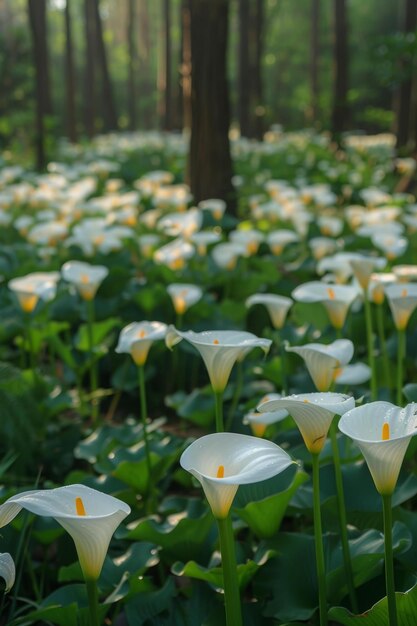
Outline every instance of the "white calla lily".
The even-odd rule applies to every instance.
[[[268,426],[281,421],[288,416],[288,411],[284,409],[276,411],[266,412],[260,413],[254,410],[249,412],[244,415],[243,422],[245,425],[249,425],[254,436],[263,437]],[[277,400],[281,398],[281,394],[276,393],[272,393],[263,397],[260,402],[261,403],[273,400]]]
[[[403,408],[384,401],[377,401],[356,408],[346,413],[339,422],[339,430],[355,441],[365,458],[375,484],[376,488],[381,495],[391,495],[395,488],[401,467],[409,442],[413,436],[417,434],[417,403],[412,403]]]
[[[0,553],[0,575],[4,580],[6,584],[5,591],[8,592],[13,587],[15,580],[16,573],[15,564],[12,557],[9,553]]]
[[[11,522],[18,514],[23,509],[40,516],[53,517],[73,538],[82,570],[86,580],[95,580],[99,577],[111,538],[115,530],[120,523],[130,512],[130,507],[118,499],[81,484],[76,484],[53,489],[28,491],[13,496],[0,506],[0,528]]]
[[[335,383],[339,385],[359,385],[364,383],[371,379],[371,368],[364,363],[357,362],[359,363],[352,364],[347,365],[337,370],[335,377]]]
[[[245,303],[248,308],[257,304],[261,304],[266,307],[272,322],[273,327],[276,329],[280,329],[284,326],[287,314],[293,303],[292,299],[284,296],[268,293],[262,294],[254,294],[248,298]]]
[[[175,311],[178,315],[182,315],[190,307],[201,299],[203,293],[201,288],[197,285],[181,283],[172,283],[167,287],[167,291],[172,300]]]
[[[326,309],[331,323],[336,329],[342,329],[350,306],[359,295],[358,289],[354,286],[333,284],[331,285],[318,281],[314,281],[300,285],[292,292],[292,296],[296,301],[310,303],[317,302],[321,302]]]
[[[298,427],[308,450],[313,454],[318,454],[323,447],[334,415],[342,415],[346,412],[354,408],[355,404],[354,398],[347,395],[330,392],[324,393],[315,393],[297,394],[261,403],[256,409],[260,412],[267,412],[285,410],[292,416]]]
[[[318,391],[328,391],[337,373],[338,369],[346,365],[351,359],[353,355],[354,349],[353,343],[349,340],[345,339],[339,339],[330,344],[309,343],[299,347],[287,347],[286,350],[297,354],[303,358],[312,379]]]
[[[169,349],[184,339],[196,348],[202,357],[206,366],[214,392],[219,393],[223,392],[227,384],[232,368],[236,361],[244,358],[248,352],[254,348],[259,347],[267,354],[270,348],[272,341],[268,339],[259,338],[253,334],[245,331],[224,330],[218,331],[205,331],[197,333],[192,331],[181,332],[171,325],[168,328],[165,340]]]
[[[83,299],[88,301],[93,300],[99,287],[108,274],[108,270],[107,267],[100,265],[92,265],[88,263],[79,261],[68,261],[61,268],[62,277],[68,282],[74,285],[80,295]]]
[[[150,347],[154,341],[163,339],[166,335],[167,325],[161,322],[153,321],[154,322],[143,321],[138,323],[134,322],[123,328],[119,336],[118,343],[115,350],[118,353],[130,353],[136,365],[143,366],[146,361]]]
[[[288,454],[273,442],[246,435],[231,433],[217,433],[201,437],[191,444],[183,453],[180,460],[181,466],[195,476],[202,486],[214,516],[218,519],[226,519],[239,485],[255,483],[272,477],[283,471],[294,462]]]
[[[398,284],[391,284],[386,287],[385,291],[393,317],[395,325],[398,330],[405,330],[408,324],[408,322],[413,312],[417,306],[417,283],[400,283]]]
[[[26,313],[31,313],[35,308],[40,299],[47,301],[51,300],[55,297],[56,291],[56,285],[60,277],[59,272],[34,272],[22,277],[18,277],[10,280],[8,284],[9,288],[14,292],[22,309]]]
[[[386,264],[386,260],[381,257],[373,257],[358,253],[352,255],[349,261],[356,278],[363,289],[367,291],[372,273],[378,269],[383,269]]]

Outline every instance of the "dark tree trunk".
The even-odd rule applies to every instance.
[[[69,0],[66,0],[65,13],[66,45],[66,55],[65,59],[66,73],[66,90],[67,112],[67,131],[69,139],[73,144],[77,141],[76,117],[75,102],[75,78],[73,52],[70,6]]]
[[[28,0],[28,6],[29,18],[33,44],[33,53],[36,79],[35,83],[36,103],[36,163],[38,169],[43,169],[46,163],[45,146],[45,136],[44,119],[46,115],[51,114],[52,110],[49,79],[48,64],[47,37],[46,14],[46,0]]]
[[[135,130],[137,125],[136,104],[136,86],[135,79],[137,71],[137,52],[135,42],[135,38],[136,28],[135,30],[136,13],[135,8],[136,0],[129,0],[128,4],[127,25],[127,38],[129,54],[128,77],[128,106],[129,124],[130,130]]]
[[[261,66],[263,45],[263,0],[239,0],[239,73],[238,96],[238,117],[242,136],[261,139],[263,134],[263,120],[264,110],[263,105],[262,72]]]
[[[95,24],[97,59],[101,73],[102,83],[102,94],[103,116],[105,130],[114,130],[118,128],[117,117],[111,84],[103,35],[102,23],[100,15],[99,4],[99,0],[92,0]]]
[[[95,22],[93,13],[91,0],[84,0],[85,31],[86,51],[85,74],[85,93],[84,110],[85,128],[87,135],[91,138],[95,135],[96,127],[96,89],[95,80],[96,76],[95,57],[95,43],[96,39],[95,30]]]
[[[349,113],[347,98],[348,88],[348,29],[346,11],[346,0],[334,0],[335,17],[334,22],[335,25],[334,30],[335,41],[334,50],[334,89],[332,119],[332,129],[333,133],[337,138],[347,128]]]
[[[319,34],[320,12],[320,0],[312,0],[311,13],[311,42],[310,65],[311,105],[309,115],[310,122],[317,123],[319,115]]]
[[[411,138],[411,118],[413,82],[412,78],[411,71],[407,72],[407,68],[411,67],[411,60],[407,58],[400,61],[400,73],[409,73],[401,83],[398,94],[397,125],[397,149],[406,147]],[[404,24],[404,33],[411,33],[415,32],[417,25],[417,0],[406,0]]]
[[[235,213],[236,204],[234,189],[231,181],[232,175],[232,167],[228,134],[230,119],[228,86],[226,72],[226,59],[228,32],[228,16],[229,4],[228,0],[190,0],[192,72],[191,103],[192,111],[191,136],[189,158],[189,175],[191,189],[195,202],[215,197],[224,199],[227,203],[229,212]]]
[[[163,0],[164,30],[165,56],[165,61],[164,65],[165,73],[165,78],[164,82],[165,84],[164,113],[164,130],[172,130],[172,91],[171,68],[171,13],[170,0]]]
[[[239,36],[238,91],[238,117],[241,135],[247,137],[251,137],[250,118],[250,96],[251,92],[250,83],[250,57],[249,52],[250,48],[249,43],[249,4],[250,0],[239,0]]]
[[[147,0],[141,0],[140,4],[139,23],[139,29],[140,33],[139,40],[139,75],[140,81],[139,88],[141,95],[141,113],[140,126],[147,129],[152,127],[154,123],[154,107],[152,101],[153,86],[151,85],[150,68],[151,48],[149,14]]]
[[[181,55],[180,78],[182,97],[182,128],[186,130],[191,130],[191,25],[190,0],[182,0],[181,7]]]

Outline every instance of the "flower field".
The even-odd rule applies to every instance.
[[[183,179],[187,148],[183,136],[153,132],[102,136],[83,146],[61,145],[59,156],[42,175],[5,161],[0,168],[0,445],[1,449],[0,572],[5,582],[1,599],[0,624],[12,626],[36,624],[142,626],[276,626],[280,625],[413,626],[417,625],[417,477],[416,473],[417,383],[417,202],[413,193],[414,159],[396,159],[391,135],[348,135],[339,148],[326,136],[307,131],[285,134],[277,127],[260,142],[235,139],[232,143],[238,211],[235,217],[221,199],[207,199],[196,206]]]

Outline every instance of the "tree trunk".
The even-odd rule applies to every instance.
[[[150,73],[151,57],[150,26],[149,13],[147,0],[141,0],[140,4],[139,23],[139,70],[141,101],[140,111],[141,111],[140,127],[148,129],[152,127],[154,118],[152,99],[152,90]]]
[[[66,0],[65,13],[66,45],[66,54],[65,58],[66,74],[66,90],[67,112],[67,131],[70,142],[75,143],[77,140],[76,117],[75,100],[75,79],[72,38],[71,19],[69,4],[69,0]]]
[[[36,163],[38,169],[43,169],[46,163],[45,146],[45,135],[44,120],[45,116],[52,113],[48,66],[47,36],[46,15],[46,0],[28,0],[28,11],[33,44],[33,53],[36,77],[35,85],[36,103]]]
[[[250,48],[249,44],[249,4],[250,0],[239,0],[239,51],[238,74],[238,117],[241,136],[247,137],[251,137],[249,106],[250,108],[250,96],[251,92],[250,85],[250,57],[249,52]]]
[[[181,7],[181,24],[182,40],[181,44],[182,48],[181,53],[180,78],[182,95],[182,117],[183,121],[182,126],[186,131],[191,131],[191,25],[190,0],[182,0]]]
[[[228,20],[229,0],[190,0],[192,73],[191,96],[192,115],[189,160],[189,174],[191,190],[196,202],[209,198],[223,198],[227,203],[229,212],[235,213],[236,205],[234,189],[231,181],[232,175],[232,167],[228,134],[230,119],[228,86],[226,74],[226,59],[228,32]]]
[[[238,94],[238,113],[241,135],[247,137],[261,139],[263,134],[263,114],[264,116],[262,81],[262,71],[261,67],[263,44],[263,0],[239,0],[239,71]]]
[[[128,106],[129,124],[130,130],[135,130],[137,125],[136,106],[136,87],[135,80],[137,69],[137,52],[135,42],[135,38],[136,28],[135,30],[136,13],[135,8],[136,0],[129,0],[128,4],[127,23],[127,38],[129,54],[128,77],[128,87],[127,91],[128,101]]]
[[[118,128],[117,118],[110,78],[104,41],[102,24],[99,7],[99,0],[92,0],[93,8],[93,12],[95,23],[96,44],[98,67],[100,68],[102,81],[102,95],[104,130],[114,130]]]
[[[335,27],[334,31],[335,35],[334,56],[334,89],[332,119],[332,129],[333,133],[337,138],[347,128],[349,113],[347,98],[348,86],[348,30],[346,11],[346,0],[334,0],[335,18]]]
[[[406,147],[411,138],[411,120],[412,98],[412,92],[413,84],[412,75],[410,70],[404,80],[401,82],[398,94],[397,127],[397,149]],[[417,24],[417,0],[406,0],[404,26],[404,34],[416,32]],[[400,60],[400,73],[407,72],[407,69],[411,67],[409,58],[405,58]]]
[[[164,130],[172,130],[172,91],[171,68],[171,13],[170,0],[163,0],[164,32],[165,54],[165,80],[164,116]]]
[[[310,65],[311,104],[309,114],[309,121],[314,124],[317,123],[319,115],[319,35],[320,13],[320,0],[312,0],[311,13],[311,42]]]
[[[85,72],[85,94],[84,111],[85,129],[89,139],[95,135],[96,127],[96,92],[95,79],[96,75],[95,58],[95,43],[96,39],[95,32],[95,22],[92,10],[92,0],[84,0],[85,32],[86,51]]]

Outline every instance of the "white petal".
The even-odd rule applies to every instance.
[[[12,587],[15,581],[15,577],[16,573],[15,566],[13,559],[9,553],[0,553],[0,576],[5,580],[6,586],[5,591],[8,592]]]

